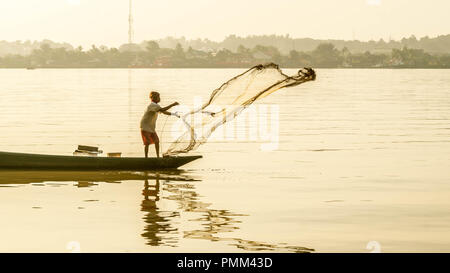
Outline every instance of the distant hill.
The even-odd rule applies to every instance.
[[[424,37],[418,39],[414,36],[396,41],[392,40],[388,41],[381,40],[364,42],[355,40],[354,41],[336,40],[323,40],[307,38],[292,38],[287,35],[282,36],[276,35],[269,35],[241,37],[233,35],[228,36],[221,42],[216,42],[205,39],[187,40],[184,38],[178,38],[168,37],[157,41],[161,48],[175,48],[178,43],[182,45],[183,49],[191,47],[196,50],[209,51],[215,51],[221,49],[227,49],[236,52],[239,46],[241,45],[247,48],[253,48],[258,45],[275,47],[283,54],[287,54],[292,50],[308,52],[314,50],[319,44],[326,43],[332,43],[337,49],[342,50],[345,46],[351,53],[360,53],[368,51],[372,53],[388,53],[395,49],[399,49],[405,47],[416,49],[421,49],[432,54],[450,54],[450,34],[438,36],[434,38]]]
[[[36,41],[31,41],[16,41],[12,42],[4,41],[0,41],[0,56],[13,55],[19,55],[26,56],[32,53],[33,50],[40,49],[42,44],[46,44],[50,46],[50,48],[64,48],[67,50],[73,50],[73,46],[67,43],[57,43],[50,40]]]
[[[222,42],[217,42],[206,39],[200,39],[188,40],[183,37],[179,38],[169,37],[162,39],[156,41],[161,48],[168,48],[175,49],[178,43],[185,49],[192,48],[192,49],[207,52],[213,52],[225,49],[236,52],[241,45],[246,48],[253,48],[258,45],[265,46],[272,46],[278,49],[281,54],[288,54],[293,50],[307,52],[313,51],[319,45],[325,43],[331,43],[339,50],[346,48],[353,53],[362,53],[368,51],[372,53],[389,53],[394,49],[400,49],[404,47],[415,49],[422,49],[427,52],[433,54],[450,54],[450,34],[432,38],[424,37],[418,39],[414,36],[396,41],[383,41],[385,40],[362,42],[363,41],[329,40],[323,40],[307,38],[292,38],[287,35],[267,35],[240,37],[233,35],[228,36]],[[16,41],[12,42],[0,41],[0,56],[13,55],[20,55],[25,56],[31,54],[33,50],[41,48],[41,45],[47,44],[52,48],[64,48],[67,50],[74,50],[73,46],[67,43],[57,43],[47,40],[41,41]],[[144,41],[139,45],[144,52],[148,41]]]

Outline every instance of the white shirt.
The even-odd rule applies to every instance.
[[[153,133],[155,133],[156,123],[159,111],[162,107],[158,104],[154,102],[153,102],[147,107],[146,111],[143,116],[140,124],[141,130]]]

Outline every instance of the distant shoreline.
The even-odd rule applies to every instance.
[[[42,45],[40,49],[34,51],[28,56],[12,55],[0,57],[0,68],[21,68],[30,70],[48,68],[155,68],[190,69],[238,68],[247,69],[260,64],[273,63],[285,68],[311,67],[318,68],[381,69],[406,69],[425,68],[429,69],[444,68],[450,68],[450,54],[436,55],[428,53],[421,49],[414,49],[405,47],[401,49],[393,49],[389,54],[368,52],[362,53],[352,53],[346,48],[340,50],[332,44],[321,44],[311,52],[301,52],[293,50],[284,55],[275,47],[257,45],[251,49],[240,46],[236,52],[224,49],[214,52],[201,51],[190,48],[185,50],[179,43],[175,49],[165,48],[160,48],[156,42],[148,42],[146,49],[136,48],[137,45],[131,44],[121,49],[101,49],[94,47],[87,51],[80,49],[68,51],[64,48],[52,48],[47,44]]]

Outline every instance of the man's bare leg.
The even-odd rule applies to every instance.
[[[149,145],[145,145],[145,158],[148,158]]]
[[[159,152],[159,142],[155,142],[155,148],[158,159],[160,157]]]

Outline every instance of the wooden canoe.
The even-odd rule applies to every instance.
[[[31,169],[52,170],[124,170],[137,171],[154,170],[175,169],[197,159],[202,158],[202,156],[188,156],[153,158],[144,158],[124,157],[120,158],[108,157],[95,157],[73,156],[50,155],[0,152],[0,169],[14,169],[27,170]]]

